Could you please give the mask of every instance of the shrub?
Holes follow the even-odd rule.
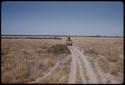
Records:
[[[47,49],[48,54],[49,53],[53,53],[54,55],[63,54],[71,54],[70,51],[66,45],[61,44],[58,44],[54,45]]]

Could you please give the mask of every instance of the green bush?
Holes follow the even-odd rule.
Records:
[[[71,54],[70,51],[66,45],[61,44],[57,44],[53,46],[52,46],[49,48],[47,50],[48,53],[53,53],[54,55],[63,54]]]

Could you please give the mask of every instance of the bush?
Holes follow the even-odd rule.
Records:
[[[66,45],[61,44],[57,44],[53,46],[52,46],[49,48],[47,50],[48,53],[53,53],[54,55],[63,54],[71,54],[70,51]]]

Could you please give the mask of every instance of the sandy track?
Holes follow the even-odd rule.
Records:
[[[80,74],[80,78],[81,78],[83,84],[87,83],[86,79],[83,77],[86,76],[82,73],[84,73],[82,63],[81,64],[80,59],[81,58],[77,57],[77,61],[80,71],[79,69]]]
[[[69,47],[71,54],[71,58],[72,58],[70,70],[69,76],[68,83],[75,83],[76,81],[76,54],[72,48],[73,47]]]
[[[104,73],[100,67],[97,62],[97,60],[101,58],[103,59],[104,57],[97,58],[94,62],[94,67],[92,64],[88,59],[87,56],[83,55],[83,51],[79,50],[80,49],[74,46],[68,46],[69,50],[70,50],[71,54],[70,56],[57,63],[56,64],[50,71],[51,72],[49,72],[44,76],[35,80],[35,81],[29,83],[39,83],[43,81],[43,79],[47,78],[47,76],[51,75],[53,72],[58,66],[61,62],[63,62],[68,59],[71,58],[70,66],[69,75],[68,73],[69,78],[68,76],[68,82],[66,82],[70,84],[74,84],[76,83],[78,74],[77,74],[79,71],[79,76],[80,80],[82,83],[83,84],[104,84],[113,83],[111,84],[115,83],[113,84],[117,83],[121,83],[120,82],[115,80],[117,79],[109,73]],[[78,70],[77,68],[78,65]]]
[[[120,82],[116,77],[112,75],[108,72],[107,73],[103,72],[103,71],[99,65],[98,64],[97,60],[100,59],[106,60],[106,61],[110,63],[106,58],[100,55],[101,56],[94,61],[94,67],[92,64],[88,59],[87,57],[89,56],[85,56],[83,53],[83,51],[79,50],[80,49],[74,46],[69,46],[68,48],[70,49],[71,53],[71,60],[72,58],[71,64],[69,76],[68,83],[76,83],[77,70],[78,71],[79,69],[79,74],[81,75],[79,75],[81,79],[81,82],[84,84],[120,84]],[[80,67],[79,68],[78,70],[76,66]]]
[[[71,52],[71,55],[72,59],[70,72],[69,79],[68,83],[75,83],[76,79],[75,81],[76,77],[75,79],[76,75],[76,72],[75,74],[76,70],[76,60],[77,61],[79,68],[80,73],[80,77],[82,81],[82,83],[86,83],[88,81],[88,83],[99,83],[99,82],[96,76],[97,76],[95,72],[94,71],[92,66],[88,60],[83,54],[83,53],[74,46],[70,46],[69,48]],[[86,79],[83,73],[85,73],[82,71],[86,71],[88,78],[88,79],[87,81]],[[82,65],[84,65],[85,69],[83,69]],[[75,68],[73,68],[74,66]],[[83,61],[80,61],[81,60]]]
[[[90,83],[99,83],[98,79],[95,77],[97,76],[93,69],[92,65],[90,63],[86,57],[87,56],[84,56],[82,52],[77,48],[74,46],[69,46],[68,48],[70,49],[71,53],[71,55],[70,55],[72,62],[71,60],[70,66],[70,70],[69,74],[68,83],[73,84],[77,83],[76,82],[77,71],[79,70],[80,74],[79,77],[80,75],[81,81],[83,84]],[[38,78],[34,81],[28,83],[39,83],[43,81],[43,79],[47,78],[48,76],[52,74],[55,69],[57,68],[60,63],[65,61],[66,60],[70,58],[68,57],[66,58],[61,61],[57,63],[56,64],[47,74],[40,78]],[[86,71],[87,74],[86,74],[89,80],[86,80],[84,72]],[[79,69],[77,69],[77,66],[79,66]]]

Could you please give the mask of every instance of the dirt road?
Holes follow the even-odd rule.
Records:
[[[81,51],[76,48],[77,47],[72,46],[70,47],[69,48],[71,52],[71,55],[72,59],[70,72],[69,77],[68,83],[76,83],[76,63],[78,63],[78,65],[80,69],[79,68],[80,74],[80,78],[81,76],[82,83],[98,83],[98,80],[94,71],[90,63],[87,59],[83,54],[84,53],[80,52]],[[86,71],[88,78],[88,80],[86,80],[86,79],[83,73],[85,73],[82,71]],[[86,69],[83,69],[83,65],[84,67]]]
[[[71,56],[72,60],[70,65],[71,67],[69,75],[69,78],[68,83],[75,83],[76,81],[76,69],[77,71],[76,66],[76,62],[77,54],[74,50],[74,49],[71,48],[73,47],[69,47],[69,48],[71,52]]]
[[[78,75],[77,72],[79,70],[79,74],[81,81],[81,83],[86,84],[100,84],[101,82],[101,84],[105,83],[103,84],[109,83],[113,84],[120,83],[118,80],[109,73],[104,73],[100,68],[97,62],[95,60],[94,65],[94,67],[92,64],[87,57],[88,56],[83,55],[83,51],[80,51],[77,47],[73,46],[69,46],[68,48],[70,49],[71,53],[71,60],[72,58],[71,65],[69,75],[68,83],[73,84],[75,84],[77,79],[76,76]],[[78,65],[79,69],[77,69],[76,69]]]
[[[69,73],[68,76],[68,80],[67,78],[68,82],[66,83],[73,84],[79,83],[86,84],[110,84],[108,83],[113,84],[118,84],[121,82],[117,81],[117,78],[116,78],[109,73],[107,73],[103,72],[99,65],[98,66],[97,60],[101,58],[103,59],[105,57],[100,57],[95,60],[93,64],[92,64],[88,58],[88,57],[83,54],[84,51],[78,50],[80,49],[76,47],[78,46],[68,46],[69,50],[70,50],[71,54],[70,56],[57,63],[56,64],[50,71],[51,72],[49,72],[44,76],[35,80],[35,81],[29,83],[39,83],[48,76],[52,74],[53,71],[54,73],[55,67],[56,69],[59,65],[59,63],[64,62],[66,60],[71,58],[70,67]],[[78,79],[81,79],[79,81],[78,83]],[[79,75],[79,78],[78,77]]]

